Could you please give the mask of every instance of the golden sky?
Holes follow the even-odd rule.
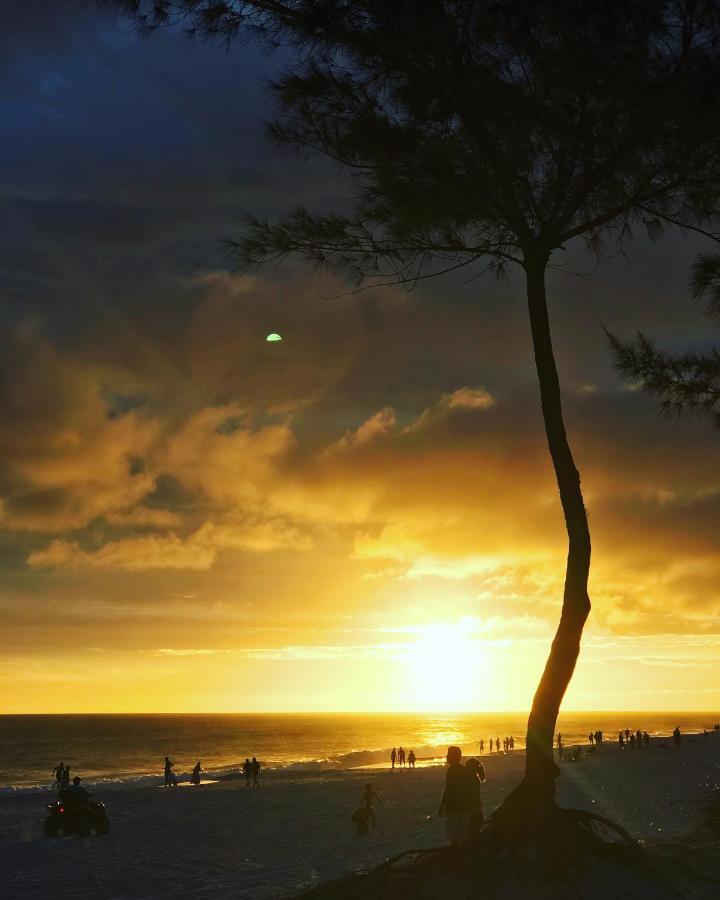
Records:
[[[273,67],[246,48],[230,53],[160,35],[147,42],[82,8],[33,19],[28,4],[15,4],[0,35],[0,95],[5,133],[0,182],[0,505],[0,712],[364,710],[527,710],[558,618],[566,540],[542,429],[521,281],[447,278],[407,292],[389,287],[338,298],[344,285],[291,266],[238,277],[219,244],[245,209],[271,216],[302,200],[327,208],[347,188],[334,170],[271,157],[259,137],[267,111],[258,83]],[[549,298],[568,427],[581,473],[594,541],[591,618],[565,709],[708,709],[720,707],[719,433],[705,422],[660,419],[647,398],[623,386],[612,370],[602,324],[624,337],[641,328],[671,349],[704,346],[718,335],[687,300],[687,273],[698,246],[676,238],[655,245],[637,239],[626,258],[613,250],[596,266],[573,247],[555,260],[576,274],[550,273]]]
[[[318,295],[314,281],[290,275],[281,282],[217,272],[191,278],[180,288],[194,296],[193,313],[180,330],[170,320],[155,336],[115,322],[62,348],[48,338],[40,322],[25,321],[11,332],[4,349],[9,384],[0,431],[5,491],[0,521],[16,562],[2,591],[4,711],[523,709],[529,705],[558,617],[566,542],[528,367],[497,347],[497,333],[483,333],[481,308],[470,314],[393,289],[331,302]],[[659,420],[646,400],[616,383],[607,362],[604,384],[572,380],[566,404],[593,527],[592,618],[565,709],[698,709],[720,703],[717,657],[716,449],[707,425]],[[473,356],[477,379],[452,381],[453,344],[462,370]],[[412,371],[429,373],[448,386],[418,384]],[[690,466],[681,451],[701,436]],[[264,335],[277,328],[283,343],[267,344]],[[458,328],[462,312],[475,338]]]

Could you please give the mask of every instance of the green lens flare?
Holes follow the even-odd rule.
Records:
[[[275,333],[271,333],[267,335],[266,340],[268,342],[277,342],[282,340],[281,334]]]

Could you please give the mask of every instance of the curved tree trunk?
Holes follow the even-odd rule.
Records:
[[[558,485],[568,536],[568,552],[561,618],[541,680],[535,694],[528,723],[525,777],[518,790],[524,801],[546,807],[555,801],[555,779],[559,771],[553,760],[553,742],[557,718],[562,700],[572,676],[579,653],[582,631],[590,610],[590,603],[587,590],[591,550],[588,522],[580,485],[580,479],[567,438],[562,413],[560,388],[552,344],[545,293],[545,270],[548,258],[547,254],[526,255],[524,265],[526,274],[528,303],[534,352],[546,435]]]

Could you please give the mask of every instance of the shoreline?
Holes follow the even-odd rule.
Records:
[[[286,897],[349,872],[373,867],[391,856],[416,847],[446,844],[444,822],[435,816],[444,780],[444,766],[432,765],[413,770],[359,769],[262,773],[260,790],[246,789],[241,778],[231,776],[193,790],[123,789],[95,794],[107,803],[112,828],[107,836],[43,838],[42,827],[48,793],[15,792],[0,797],[0,855],[5,859],[3,884],[9,898],[85,898],[99,900],[185,896],[253,900]],[[720,859],[720,841],[704,825],[720,779],[720,734],[686,736],[680,748],[660,749],[660,738],[649,749],[620,751],[617,744],[607,744],[579,760],[562,762],[557,794],[561,805],[590,809],[622,824],[645,847],[661,850],[669,846],[710,847],[712,859]],[[482,756],[488,779],[481,794],[487,816],[523,776],[524,750]],[[356,837],[350,820],[366,781],[371,781],[379,796],[376,830],[364,838]]]

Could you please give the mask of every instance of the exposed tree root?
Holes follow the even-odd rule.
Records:
[[[665,860],[645,852],[621,826],[595,813],[552,806],[541,819],[518,818],[521,805],[506,801],[496,812],[474,842],[460,847],[438,847],[406,851],[367,872],[353,874],[310,890],[301,895],[308,900],[461,900],[480,897],[496,900],[586,900],[614,900],[618,898],[651,898],[655,900],[697,900],[720,896],[717,884],[711,885],[675,859]]]

